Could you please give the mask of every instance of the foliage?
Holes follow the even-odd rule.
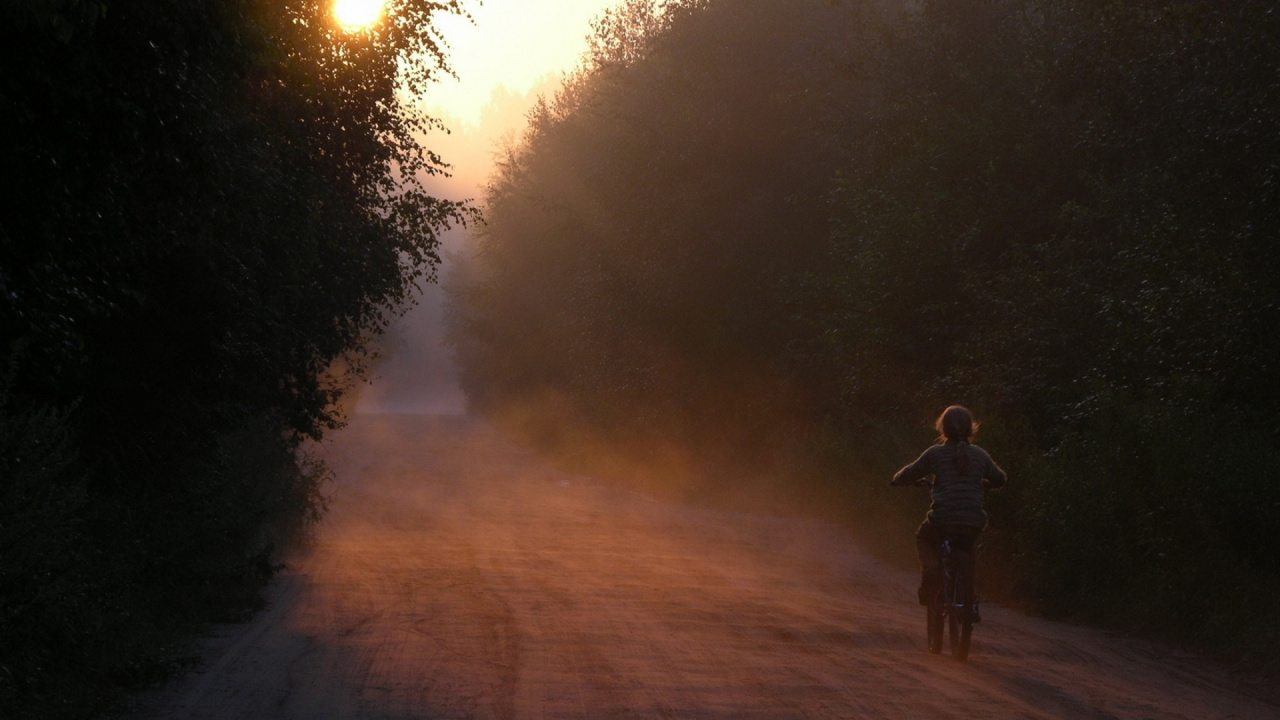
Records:
[[[999,454],[1024,470],[1017,499],[992,509],[998,560],[1015,568],[1009,582],[1024,599],[1049,612],[1168,632],[1206,644],[1250,645],[1260,653],[1277,628],[1257,619],[1276,569],[1265,560],[1280,549],[1256,516],[1275,512],[1273,484],[1260,469],[1280,430],[1270,412],[1275,400],[1274,292],[1274,188],[1279,57],[1266,38],[1276,22],[1263,3],[1241,3],[1228,10],[1205,3],[1116,2],[1088,10],[1066,2],[988,2],[979,6],[933,1],[888,33],[870,70],[896,91],[867,126],[838,185],[832,253],[842,271],[824,276],[836,310],[825,325],[874,330],[839,349],[843,391],[852,409],[905,428],[934,408],[959,399],[1018,429],[1019,441]],[[1248,586],[1225,603],[1203,589]]]
[[[1020,512],[1021,590],[1041,608],[1053,615],[1085,615],[1115,626],[1153,630],[1177,629],[1179,636],[1216,649],[1236,647],[1265,659],[1273,646],[1275,630],[1250,618],[1280,590],[1280,571],[1269,526],[1280,503],[1280,489],[1266,478],[1257,447],[1271,444],[1264,421],[1234,413],[1214,414],[1173,410],[1156,396],[1110,400],[1074,443],[1027,488]],[[1087,544],[1070,539],[1082,535],[1091,539]],[[1252,633],[1240,638],[1241,624]],[[1190,396],[1205,389],[1184,389]]]
[[[586,435],[652,464],[676,445],[712,482],[741,485],[750,474],[843,511],[867,532],[908,534],[918,499],[880,486],[931,439],[929,419],[951,402],[969,404],[985,422],[981,440],[1014,477],[1010,487],[989,499],[991,524],[984,538],[988,588],[1039,610],[1262,652],[1280,631],[1265,609],[1280,548],[1264,522],[1279,509],[1268,455],[1277,442],[1277,231],[1280,86],[1277,16],[1267,2],[1002,0],[819,4],[769,0],[657,4],[635,0],[603,19],[592,52],[563,92],[536,111],[531,128],[494,178],[473,264],[455,278],[454,334],[473,406],[496,416],[524,418],[551,445]],[[1226,600],[1211,589],[1246,587]]]
[[[0,704],[7,708],[21,707],[20,698],[27,693],[23,669],[58,663],[54,655],[67,647],[94,643],[94,632],[110,619],[95,602],[96,578],[92,577],[92,549],[85,538],[80,515],[88,500],[69,434],[67,413],[44,408],[21,411],[12,407],[11,390],[13,375],[11,367],[5,374],[0,389],[0,487],[0,577],[0,667]],[[37,693],[49,692],[49,688],[38,688]]]
[[[458,2],[394,2],[386,22],[359,35],[339,32],[321,1],[204,0],[178,3],[22,2],[5,5],[0,129],[9,140],[3,172],[8,190],[0,203],[0,340],[15,360],[2,413],[6,427],[45,429],[7,431],[17,458],[34,442],[57,443],[57,480],[4,472],[0,490],[25,510],[4,526],[29,542],[2,550],[5,568],[21,553],[42,568],[61,567],[57,588],[19,579],[5,586],[0,607],[29,608],[31,593],[55,593],[65,601],[45,604],[21,633],[5,622],[4,690],[21,714],[75,716],[86,708],[59,707],[48,689],[61,679],[83,676],[87,708],[108,687],[148,678],[147,672],[119,671],[122,662],[155,663],[155,646],[181,625],[251,606],[281,544],[319,516],[325,470],[300,459],[300,443],[340,424],[335,402],[348,380],[326,372],[339,358],[358,375],[366,342],[410,296],[416,281],[434,276],[438,232],[471,216],[469,208],[427,196],[421,180],[445,167],[420,141],[433,122],[407,99],[441,68],[444,58],[430,19],[435,12],[459,12]],[[68,629],[56,643],[45,636],[55,624]],[[100,650],[115,642],[117,660]]]
[[[842,14],[815,3],[655,3],[636,0],[601,18],[591,52],[558,96],[535,109],[526,137],[502,162],[487,194],[486,225],[479,231],[477,281],[455,291],[466,298],[455,317],[465,386],[476,409],[534,403],[565,404],[579,426],[629,444],[632,452],[654,456],[675,441],[695,440],[709,452],[767,454],[776,446],[773,416],[796,404],[796,396],[770,362],[781,358],[795,332],[790,316],[770,310],[785,303],[785,277],[815,259],[824,235],[824,220],[814,211],[833,160],[823,103],[842,92],[846,81],[828,70],[842,52],[848,26]]]

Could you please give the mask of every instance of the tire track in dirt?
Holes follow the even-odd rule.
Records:
[[[1178,719],[1280,717],[1274,694],[1191,657],[1098,631],[1024,617],[994,605],[985,607],[970,662],[963,664],[924,651],[923,612],[914,602],[914,573],[882,564],[856,548],[842,529],[828,525],[683,506],[604,486],[562,472],[466,418],[359,416],[324,452],[340,478],[333,509],[313,548],[290,561],[291,569],[272,587],[269,608],[247,625],[221,627],[204,645],[204,669],[145,699],[137,720],[180,718],[196,720],[491,718],[500,720],[570,718],[1069,718]]]

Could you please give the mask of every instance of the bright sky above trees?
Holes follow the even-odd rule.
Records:
[[[586,38],[590,31],[590,21],[619,0],[482,0],[473,0],[466,5],[475,22],[454,16],[438,15],[439,27],[450,46],[449,61],[460,79],[443,79],[423,100],[435,112],[457,118],[469,124],[477,124],[495,89],[502,86],[521,94],[528,92],[540,78],[570,70],[586,47]]]

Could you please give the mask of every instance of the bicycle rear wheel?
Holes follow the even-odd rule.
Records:
[[[970,646],[973,617],[973,601],[974,595],[972,578],[971,555],[962,551],[953,551],[951,572],[948,573],[951,584],[946,593],[948,601],[946,612],[949,629],[951,654],[956,660],[966,661]]]
[[[927,634],[929,651],[934,654],[942,653],[944,639],[944,611],[941,593],[938,593],[926,608],[927,618]]]

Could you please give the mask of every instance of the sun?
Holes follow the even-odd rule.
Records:
[[[381,17],[385,0],[335,0],[333,7],[333,14],[336,21],[345,31],[358,31],[371,26],[378,21]]]

